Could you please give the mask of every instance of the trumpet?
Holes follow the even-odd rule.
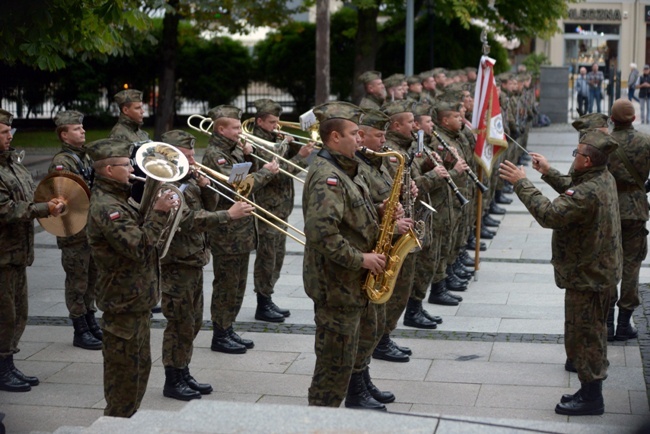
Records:
[[[202,164],[195,162],[195,166],[193,170],[206,177],[211,181],[217,184],[225,190],[241,200],[251,205],[256,209],[261,211],[281,224],[285,225],[299,235],[305,237],[305,233],[298,229],[247,198],[248,194],[242,194],[244,191],[250,193],[253,183],[252,177],[249,175],[245,180],[238,184],[231,187],[226,176]],[[304,246],[305,242],[267,219],[256,212],[250,213],[260,220],[286,235]],[[208,185],[209,188],[228,200],[234,203],[235,199],[225,194],[215,187]],[[241,185],[246,182],[246,186]]]

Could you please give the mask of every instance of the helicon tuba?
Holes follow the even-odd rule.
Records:
[[[136,154],[136,163],[146,175],[145,185],[140,207],[141,214],[146,217],[152,211],[156,201],[165,191],[172,190],[179,200],[179,206],[170,210],[167,222],[161,232],[156,245],[159,251],[159,257],[163,258],[166,254],[182,217],[182,209],[184,205],[184,197],[182,192],[175,186],[167,183],[175,182],[185,177],[189,172],[190,168],[188,160],[183,153],[173,146],[162,142],[147,142],[140,147]]]
[[[391,193],[385,205],[384,214],[380,226],[380,235],[373,253],[386,255],[386,263],[384,271],[380,274],[376,275],[369,272],[365,281],[363,288],[370,302],[377,304],[386,303],[392,295],[396,281],[404,261],[409,252],[422,246],[417,235],[412,228],[406,233],[400,236],[394,244],[392,242],[396,220],[395,216],[398,208],[403,179],[403,174],[405,167],[405,160],[402,154],[396,151],[375,152],[363,147],[360,151],[370,156],[388,156],[397,158],[399,166],[394,178]]]

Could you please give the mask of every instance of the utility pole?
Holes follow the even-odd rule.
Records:
[[[409,76],[413,75],[414,63],[413,59],[414,45],[414,0],[407,0],[406,15],[406,32],[405,55],[405,75]]]
[[[330,27],[329,0],[316,0],[316,79],[315,102],[317,106],[328,101],[330,92]]]

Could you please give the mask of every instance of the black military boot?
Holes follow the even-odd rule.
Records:
[[[384,360],[392,362],[398,362],[402,363],[409,362],[410,359],[408,355],[397,349],[392,343],[388,334],[384,334],[373,352],[372,357],[376,359]]]
[[[487,213],[482,217],[482,225],[488,227],[499,227],[500,225],[500,221],[493,218]]]
[[[213,336],[211,344],[211,350],[214,351],[232,354],[241,354],[246,353],[247,349],[245,346],[236,342],[230,337],[229,330],[224,330],[214,324]]]
[[[447,266],[446,288],[451,291],[463,291],[467,290],[467,281],[460,278],[454,274],[450,266]]]
[[[461,263],[467,267],[469,267],[474,268],[475,264],[475,260],[470,256],[466,248],[461,251],[460,257]]]
[[[280,313],[275,310],[271,305],[271,298],[265,296],[261,294],[257,294],[257,308],[255,314],[255,319],[268,322],[274,322],[276,323],[285,321],[285,317]]]
[[[350,380],[345,401],[345,407],[348,408],[374,410],[383,411],[387,411],[385,405],[379,402],[371,396],[367,388],[363,376],[363,372],[352,373]]]
[[[459,301],[452,297],[446,289],[446,282],[444,278],[442,281],[436,282],[432,282],[431,287],[430,294],[428,298],[428,302],[432,304],[436,304],[450,306],[455,306],[459,304]]]
[[[183,377],[183,371],[184,370],[168,366],[164,368],[165,370],[165,381],[163,391],[163,396],[183,401],[188,401],[201,398],[201,393],[189,387],[189,386],[185,381]]]
[[[630,319],[634,310],[630,310],[619,308],[616,331],[615,335],[615,339],[619,341],[625,341],[629,339],[633,339],[637,338],[638,334],[638,330],[630,324]]]
[[[13,392],[24,392],[32,390],[30,384],[21,380],[15,376],[11,369],[11,363],[9,357],[6,358],[0,361],[0,390],[3,390]]]
[[[389,337],[389,343],[392,347],[405,354],[411,356],[412,354],[412,350],[408,347],[399,345]]]
[[[437,329],[437,323],[426,318],[422,313],[422,302],[416,300],[412,298],[409,298],[407,304],[406,310],[405,311],[403,324],[406,326],[418,328],[423,329]]]
[[[272,309],[283,316],[284,318],[288,317],[292,314],[291,313],[289,309],[284,309],[279,307],[273,302],[272,297],[269,297],[269,303]]]
[[[475,233],[471,233],[469,239],[468,238],[467,248],[473,251],[476,250],[476,238],[474,234]],[[486,245],[482,240],[480,243],[480,251],[486,251]]]
[[[254,343],[252,340],[243,338],[235,332],[232,326],[230,326],[228,330],[227,330],[231,339],[237,343],[241,345],[245,346],[245,348],[250,349],[254,348]]]
[[[369,372],[369,367],[365,367],[367,368],[362,372],[364,381],[367,389],[371,396],[377,401],[384,404],[390,403],[394,402],[396,398],[394,394],[388,391],[382,391],[377,388],[372,382]]]
[[[100,350],[102,347],[102,341],[98,340],[90,331],[85,316],[80,316],[80,317],[72,319],[74,330],[73,346],[90,350]]]
[[[571,359],[567,358],[565,362],[565,370],[568,372],[572,372],[577,373],[577,370],[574,365]]]
[[[561,402],[556,405],[555,412],[558,414],[573,416],[582,415],[602,415],[604,412],[604,402],[602,394],[602,380],[596,380],[586,383],[582,383],[580,391],[576,394],[572,400],[565,402]]]
[[[40,383],[38,378],[34,376],[27,376],[14,365],[13,355],[10,355],[8,358],[9,367],[15,377],[21,381],[27,383],[31,386],[36,386]]]
[[[103,339],[103,333],[96,319],[94,312],[88,311],[85,315],[87,325],[91,333],[97,340],[102,341]]]
[[[496,234],[496,232],[493,232],[488,229],[484,226],[482,226],[480,230],[480,235],[482,239],[493,239]]]
[[[514,201],[513,200],[506,196],[504,192],[500,190],[496,190],[495,193],[494,201],[498,204],[510,204]]]
[[[205,383],[198,383],[194,377],[190,374],[189,367],[182,368],[182,373],[183,379],[188,386],[193,390],[198,391],[202,395],[206,394],[210,394],[213,390],[212,385]]]
[[[496,202],[492,200],[489,207],[488,212],[491,214],[498,215],[502,215],[506,214],[506,210],[503,208],[498,206]]]
[[[612,304],[609,309],[607,318],[606,322],[607,328],[607,341],[611,342],[615,340],[615,331],[614,322],[615,308],[615,304]]]
[[[506,181],[504,181],[504,186],[501,190],[502,193],[507,194],[513,194],[514,192],[514,187],[510,182]]]
[[[420,307],[422,315],[431,321],[435,322],[437,324],[441,324],[443,321],[442,317],[430,314],[429,312],[422,307],[422,301],[420,301]]]
[[[452,269],[455,275],[462,279],[466,280],[470,280],[474,273],[472,270],[470,270],[463,265],[462,264],[458,258],[457,258],[455,262],[452,265]]]

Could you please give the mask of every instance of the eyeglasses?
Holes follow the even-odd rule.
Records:
[[[578,152],[578,150],[577,148],[573,150],[572,155],[574,157],[576,157],[578,154],[583,156],[583,157],[587,158],[590,157],[586,154]]]

